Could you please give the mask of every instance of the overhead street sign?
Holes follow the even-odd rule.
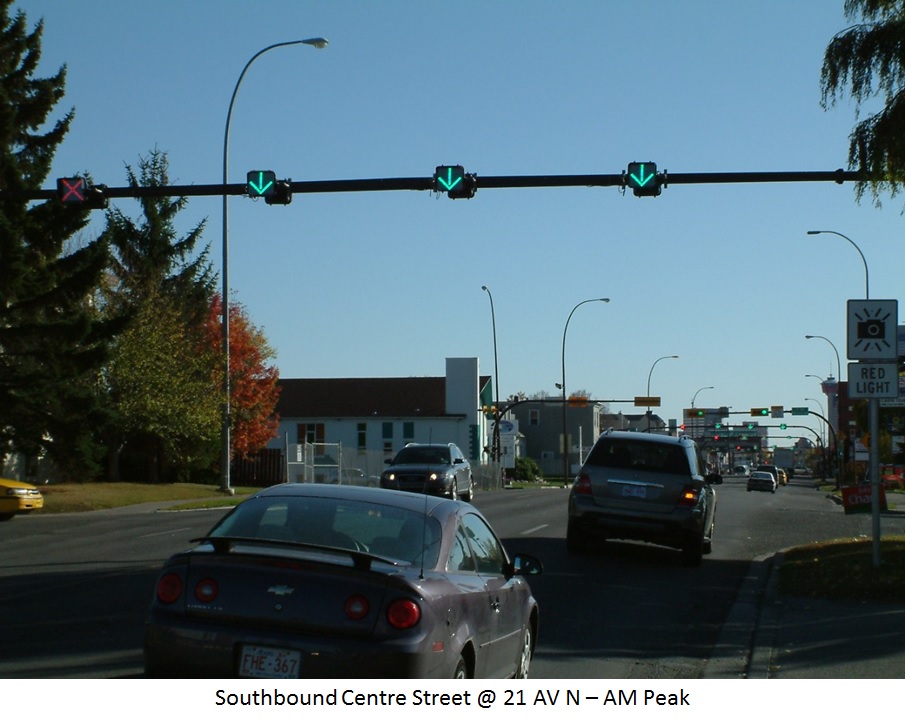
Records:
[[[848,362],[848,393],[850,398],[891,398],[896,396],[898,392],[898,363]]]
[[[634,405],[638,407],[659,407],[661,404],[661,396],[636,396],[634,399]]]
[[[847,300],[847,355],[849,359],[877,361],[895,361],[897,357],[897,342],[898,300]]]

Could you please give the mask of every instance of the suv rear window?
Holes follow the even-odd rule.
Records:
[[[683,447],[668,443],[663,444],[649,441],[634,441],[615,439],[599,439],[586,460],[587,465],[615,468],[627,468],[653,472],[683,475],[691,475],[688,460]]]

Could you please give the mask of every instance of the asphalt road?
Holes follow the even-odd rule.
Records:
[[[792,545],[853,534],[870,534],[869,516],[845,516],[840,507],[806,481],[794,481],[775,494],[745,491],[743,479],[728,479],[718,490],[717,523],[713,551],[699,568],[683,567],[672,550],[640,544],[610,543],[587,555],[569,555],[564,544],[567,491],[562,489],[479,492],[475,500],[505,541],[510,553],[525,552],[541,557],[546,571],[531,582],[541,607],[540,638],[531,676],[541,678],[700,678],[752,560]],[[17,517],[0,525],[0,678],[96,678],[141,676],[142,623],[158,567],[169,554],[189,546],[189,540],[204,533],[223,513],[215,511],[167,512],[128,509],[95,513]]]

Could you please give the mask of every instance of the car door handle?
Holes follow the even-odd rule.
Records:
[[[491,600],[490,605],[491,609],[496,612],[499,612],[501,607],[500,599],[498,597],[493,600]]]

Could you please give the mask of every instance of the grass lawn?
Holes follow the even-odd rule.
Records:
[[[194,506],[231,506],[260,489],[251,487],[237,487],[235,496],[229,496],[219,491],[219,485],[207,485],[184,483],[149,484],[137,483],[67,483],[63,484],[47,484],[39,487],[44,497],[43,511],[47,513],[82,512],[113,508],[149,502],[161,502],[183,500],[195,500]]]

